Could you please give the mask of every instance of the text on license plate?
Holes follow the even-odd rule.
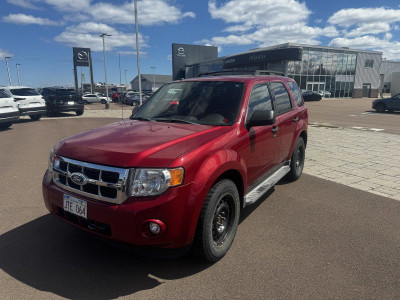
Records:
[[[74,103],[74,101],[68,101],[68,105],[73,105]]]
[[[87,202],[83,200],[64,194],[63,199],[63,208],[64,210],[81,217],[86,218],[87,218]]]

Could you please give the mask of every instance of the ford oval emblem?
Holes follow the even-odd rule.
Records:
[[[79,185],[83,185],[87,184],[88,180],[88,177],[81,173],[72,173],[71,176],[71,181],[76,184]]]

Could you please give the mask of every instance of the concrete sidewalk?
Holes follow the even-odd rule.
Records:
[[[311,175],[324,179],[329,180],[393,199],[400,200],[400,136],[378,132],[363,131],[348,129],[329,127],[317,126],[309,126],[307,151],[304,172]]]

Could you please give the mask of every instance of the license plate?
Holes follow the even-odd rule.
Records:
[[[74,103],[74,101],[68,101],[68,105],[73,105]]]
[[[84,218],[87,219],[87,202],[83,200],[64,194],[63,199],[63,206],[64,210],[76,215]]]

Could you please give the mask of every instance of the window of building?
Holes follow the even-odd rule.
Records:
[[[300,91],[296,83],[292,82],[288,82],[288,85],[290,89],[291,90],[296,102],[298,106],[302,106],[303,104],[303,99],[302,99]]]
[[[274,101],[276,112],[277,114],[281,114],[291,110],[292,107],[289,95],[285,87],[282,83],[278,82],[271,82],[271,86],[273,93],[275,97],[275,103]]]
[[[373,68],[373,62],[375,61],[368,59],[367,60],[366,58],[364,67],[367,68]]]
[[[263,83],[264,84],[260,84],[253,87],[250,98],[248,107],[247,118],[249,119],[252,115],[255,110],[273,110],[272,104],[269,91],[267,84]]]

